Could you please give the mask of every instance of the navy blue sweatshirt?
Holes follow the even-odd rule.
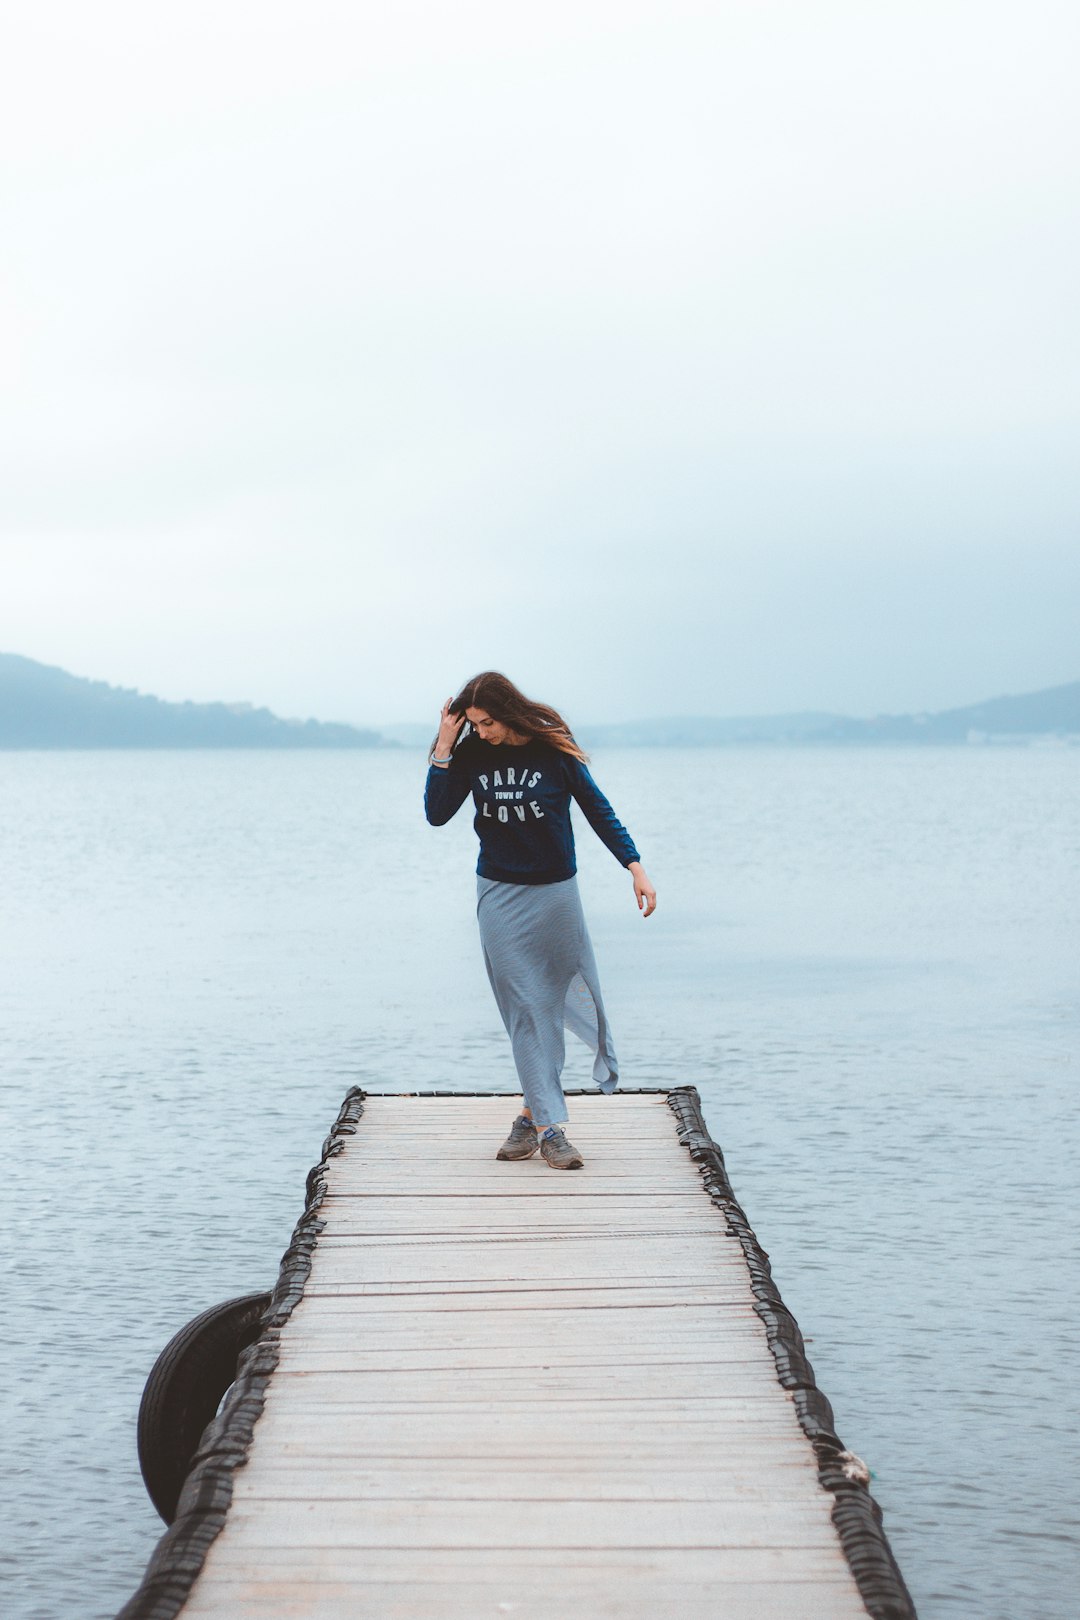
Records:
[[[425,791],[425,813],[431,825],[443,825],[454,816],[471,792],[476,808],[474,826],[481,843],[477,874],[500,882],[539,885],[567,880],[576,873],[574,841],[570,818],[570,799],[574,799],[601,840],[625,867],[640,858],[635,845],[583,763],[544,742],[532,741],[520,746],[491,745],[472,733],[456,748],[450,767],[429,769]]]

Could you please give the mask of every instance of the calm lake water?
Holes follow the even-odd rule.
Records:
[[[648,924],[635,911],[628,877],[579,823],[582,889],[627,1085],[696,1083],[740,1198],[766,1248],[847,1444],[870,1462],[889,1535],[924,1620],[1072,1620],[1078,1580],[1075,1365],[1080,751],[603,751],[593,770],[637,840],[661,900]],[[1,753],[3,1228],[8,1238],[1,1390],[6,1448],[0,1581],[7,1620],[92,1620],[113,1615],[134,1589],[161,1529],[137,1473],[134,1426],[145,1373],[172,1332],[210,1303],[271,1284],[303,1199],[304,1176],[347,1088],[506,1087],[514,1075],[474,937],[474,840],[466,814],[439,831],[422,821],[417,753]],[[589,1064],[574,1047],[566,1083],[585,1083]]]

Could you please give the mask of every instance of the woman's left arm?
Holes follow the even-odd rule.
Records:
[[[594,831],[633,877],[635,900],[647,918],[656,908],[656,892],[641,863],[639,853],[627,830],[618,820],[609,802],[597,786],[586,766],[580,761],[567,759],[570,791]]]

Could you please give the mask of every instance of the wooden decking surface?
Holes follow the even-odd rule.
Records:
[[[865,1620],[866,1611],[830,1520],[831,1503],[754,1311],[743,1251],[706,1195],[663,1096],[574,1097],[570,1135],[588,1159],[582,1172],[554,1172],[539,1159],[504,1165],[492,1156],[515,1111],[507,1098],[368,1097],[357,1133],[330,1165],[324,1219],[305,1293],[282,1332],[280,1359],[224,1526],[182,1612],[187,1620],[499,1620]]]

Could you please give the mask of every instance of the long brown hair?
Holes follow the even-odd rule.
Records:
[[[453,714],[464,715],[469,707],[482,708],[495,720],[528,739],[541,741],[584,763],[588,757],[573,736],[565,720],[554,708],[527,698],[505,675],[495,671],[487,671],[472,677],[449,705]]]

